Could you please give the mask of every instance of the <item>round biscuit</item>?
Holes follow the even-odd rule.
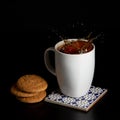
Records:
[[[17,97],[18,100],[25,103],[36,103],[42,101],[46,96],[46,91],[42,91],[41,93],[40,91],[37,95],[30,97]]]
[[[17,82],[17,87],[23,91],[28,92],[39,92],[43,91],[47,89],[48,85],[45,79],[44,79],[40,76],[32,74],[28,75],[24,75],[19,78]]]
[[[10,90],[12,94],[18,97],[30,97],[34,96],[38,94],[37,92],[27,93],[29,92],[24,92],[19,89],[18,88],[15,83],[14,86],[13,84]]]

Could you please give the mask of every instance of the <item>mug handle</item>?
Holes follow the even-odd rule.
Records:
[[[50,57],[49,56],[50,52],[54,52],[55,54],[55,49],[52,47],[48,48],[47,48],[44,53],[44,59],[45,65],[49,72],[56,76],[55,68],[51,65],[50,61]]]

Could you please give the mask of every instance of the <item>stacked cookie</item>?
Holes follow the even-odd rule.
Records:
[[[25,103],[36,103],[42,101],[46,96],[46,90],[48,86],[48,85],[45,79],[44,79],[40,76],[33,74],[29,74],[31,75],[24,75],[19,78],[16,83],[12,86],[10,90],[13,95],[15,95],[18,100]]]

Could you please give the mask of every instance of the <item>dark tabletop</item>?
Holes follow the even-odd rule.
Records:
[[[119,37],[119,24],[118,19],[111,19],[111,14],[96,7],[98,11],[94,14],[94,9],[88,10],[90,9],[86,9],[83,14],[82,9],[75,8],[73,13],[72,9],[68,10],[64,5],[63,9],[66,10],[63,12],[59,11],[60,7],[56,6],[56,12],[52,9],[47,9],[43,14],[42,4],[22,2],[14,1],[6,2],[4,11],[3,16],[1,27],[0,60],[0,67],[1,71],[0,78],[0,106],[1,110],[0,115],[0,119],[27,120],[50,120],[48,119],[57,120],[99,120],[114,119],[118,119],[120,113],[119,106],[119,98],[118,92],[119,86],[118,79],[115,79],[114,69],[116,61],[115,63],[113,59],[114,54],[108,54],[110,52],[112,46],[114,47],[113,40],[117,44]],[[63,38],[77,38],[84,37],[91,32],[93,32],[93,36],[100,34],[102,35],[94,42],[96,46],[96,57],[95,72],[94,79],[92,84],[103,88],[107,88],[108,90],[107,94],[87,112],[86,112],[45,102],[44,100],[38,103],[28,104],[20,102],[13,97],[10,93],[10,88],[13,84],[21,76],[25,74],[30,74],[32,73],[37,74],[43,77],[47,80],[48,84],[47,95],[53,90],[58,88],[56,77],[49,73],[45,67],[43,58],[45,49],[52,46],[57,42]],[[117,11],[116,14],[112,13],[113,18],[117,18]]]

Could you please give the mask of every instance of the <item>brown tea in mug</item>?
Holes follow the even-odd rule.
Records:
[[[88,52],[92,50],[93,48],[93,46],[91,42],[85,41],[79,39],[75,41],[73,40],[74,41],[70,41],[64,40],[64,44],[58,47],[58,50],[61,52],[68,54],[79,54]]]

